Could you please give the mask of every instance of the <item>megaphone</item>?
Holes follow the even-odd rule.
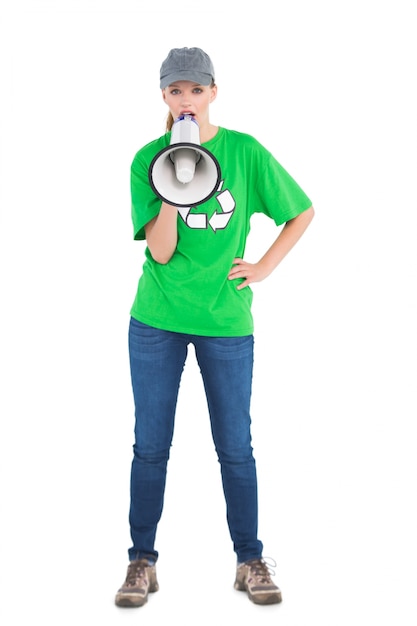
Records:
[[[212,153],[200,145],[200,136],[198,122],[190,115],[183,115],[175,120],[172,129],[170,145],[159,152],[153,159],[149,168],[149,179],[152,189],[160,199],[172,205],[180,207],[187,207],[199,205],[211,198],[218,189],[221,179],[221,171],[219,163]]]

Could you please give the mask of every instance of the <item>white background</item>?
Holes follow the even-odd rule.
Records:
[[[280,624],[284,626],[368,624],[416,624],[417,547],[416,542],[416,279],[416,41],[412,2],[304,0],[241,2],[146,2],[123,0],[15,0],[1,3],[0,48],[1,78],[1,220],[0,229],[1,305],[1,558],[1,615],[4,626],[37,622],[45,624],[148,624],[218,622]],[[215,64],[219,94],[210,114],[213,123],[251,133],[267,146],[313,199],[317,215],[301,242],[268,280],[255,286],[256,357],[253,399],[253,433],[260,485],[260,534],[267,555],[277,559],[276,580],[284,592],[282,606],[257,607],[233,589],[235,559],[227,529],[219,469],[211,440],[201,380],[191,351],[181,386],[164,515],[158,533],[160,591],[140,610],[116,609],[113,596],[125,577],[129,539],[127,521],[133,418],[127,348],[128,317],[143,259],[144,244],[131,240],[129,166],[138,148],[163,133],[166,111],[159,92],[159,67],[170,48],[196,45],[206,49]],[[278,234],[270,221],[261,218],[253,221],[247,258],[255,261]]]

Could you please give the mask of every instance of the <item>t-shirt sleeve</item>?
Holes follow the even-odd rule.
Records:
[[[298,215],[312,206],[312,202],[300,186],[275,158],[271,153],[267,152],[263,155],[260,175],[255,190],[255,212],[260,212],[264,213],[274,221],[277,225],[281,225]]]
[[[134,240],[145,240],[145,225],[159,213],[161,201],[154,193],[149,183],[148,172],[149,164],[140,152],[135,155],[131,167],[130,185],[131,187],[131,212],[133,227]]]

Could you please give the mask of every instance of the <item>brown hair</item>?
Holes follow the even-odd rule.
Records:
[[[171,113],[172,112],[169,112],[166,121],[166,132],[171,131],[174,121],[174,119]]]
[[[174,121],[174,119],[171,113],[172,112],[169,112],[166,121],[166,132],[167,132],[171,131]],[[212,88],[215,86],[215,82],[214,79],[213,79],[210,84],[210,88]]]

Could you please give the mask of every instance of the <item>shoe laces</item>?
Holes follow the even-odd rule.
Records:
[[[141,559],[139,560],[133,561],[129,564],[126,579],[126,586],[140,586],[145,583],[146,567],[150,566],[146,559]]]
[[[248,564],[250,568],[250,574],[260,583],[267,584],[272,583],[271,576],[275,576],[275,570],[276,564],[275,560],[270,557],[264,557],[266,558],[257,559],[249,562]]]

